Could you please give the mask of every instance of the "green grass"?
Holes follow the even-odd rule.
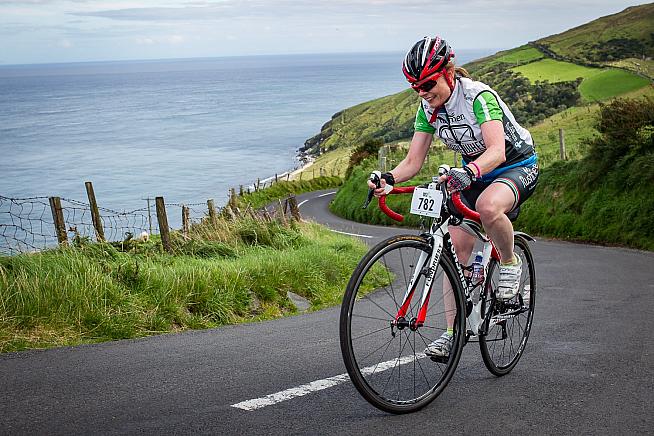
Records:
[[[510,50],[504,54],[499,53],[499,56],[493,58],[493,62],[496,63],[523,64],[531,62],[542,58],[545,56],[540,51],[535,48],[527,46],[522,46],[512,50]]]
[[[633,73],[622,70],[614,69],[607,69],[585,79],[581,84],[579,90],[583,98],[587,101],[600,101],[627,93],[644,87],[652,83],[647,79]]]
[[[220,221],[213,226],[194,227],[189,241],[174,234],[175,255],[161,254],[160,247],[144,245],[124,252],[109,244],[85,244],[79,247],[52,250],[34,254],[0,258],[0,352],[130,338],[189,329],[210,328],[226,324],[267,319],[294,313],[295,309],[287,298],[287,290],[301,295],[310,301],[313,310],[338,303],[351,273],[366,248],[361,242],[310,223],[286,224],[244,218],[236,221]]]
[[[571,81],[581,77],[583,80],[579,87],[579,91],[584,101],[601,101],[627,93],[644,87],[651,83],[648,79],[627,71],[616,69],[605,69],[591,68],[570,63],[558,61],[551,59],[542,60],[513,68],[511,69],[522,74],[532,82],[547,80],[552,83],[566,81]]]
[[[556,114],[529,128],[531,134],[536,145],[541,167],[545,167],[560,159],[559,144],[559,129],[563,129],[567,156],[569,160],[579,159],[585,155],[589,141],[598,135],[595,125],[597,121],[599,105],[589,105],[582,107],[574,107]]]
[[[240,201],[248,204],[255,209],[263,207],[276,200],[286,197],[290,194],[297,194],[336,187],[342,183],[342,179],[337,176],[316,177],[315,179],[292,180],[288,182],[282,181],[273,184],[272,186],[249,193],[245,193],[239,197]]]
[[[294,180],[308,180],[317,177],[321,174],[328,176],[344,176],[347,168],[350,157],[352,153],[352,147],[341,147],[322,154],[316,158],[312,164],[291,179]]]
[[[543,59],[543,60],[527,64],[512,68],[512,70],[520,73],[532,82],[548,80],[551,83],[575,80],[580,77],[585,78],[591,77],[601,72],[601,69],[586,67],[566,62],[563,62],[551,59]]]

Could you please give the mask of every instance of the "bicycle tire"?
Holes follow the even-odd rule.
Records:
[[[535,304],[536,290],[536,274],[532,254],[527,241],[519,236],[515,236],[515,254],[521,257],[523,263],[520,289],[517,296],[507,302],[499,302],[496,298],[495,293],[499,279],[499,263],[493,259],[489,266],[487,283],[485,288],[486,298],[481,307],[481,313],[485,315],[483,327],[485,334],[480,336],[479,340],[480,350],[484,364],[491,373],[497,376],[507,375],[517,364],[525,349],[532,325]],[[488,314],[488,309],[493,312]]]
[[[409,327],[401,329],[391,327],[410,281],[410,274],[417,265],[420,252],[431,253],[431,246],[424,238],[413,235],[402,235],[386,239],[370,250],[361,260],[348,283],[341,308],[340,321],[340,343],[345,366],[353,384],[367,401],[381,410],[396,414],[414,412],[426,406],[442,392],[452,377],[460,358],[465,340],[465,308],[463,292],[453,261],[445,250],[435,271],[425,325],[414,330]],[[453,285],[452,290],[446,294],[453,297],[455,306],[453,343],[449,358],[438,362],[426,359],[422,349],[444,332],[446,328],[444,296],[442,290],[445,282],[444,277]],[[419,308],[424,281],[429,271],[422,267],[418,283],[407,317],[415,317]]]

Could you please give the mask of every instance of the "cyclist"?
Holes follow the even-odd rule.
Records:
[[[437,36],[423,38],[410,49],[404,58],[403,73],[421,99],[416,115],[413,137],[407,155],[392,171],[382,174],[381,188],[374,191],[378,197],[384,194],[384,186],[408,180],[418,173],[423,164],[435,133],[446,146],[462,154],[462,168],[452,168],[440,181],[446,183],[449,191],[462,191],[462,200],[479,213],[485,230],[494,243],[500,255],[498,298],[506,301],[517,295],[522,268],[521,259],[513,253],[513,226],[506,214],[517,209],[533,192],[538,180],[539,170],[533,141],[529,132],[518,124],[508,107],[492,88],[481,82],[473,81],[463,68],[456,67],[452,61],[454,52],[446,41]],[[455,313],[453,296],[444,288],[445,300],[448,330],[426,348],[425,355],[447,357],[451,348]],[[449,230],[458,259],[467,264],[476,240],[471,229],[464,226],[450,226]],[[375,188],[371,181],[369,187]]]

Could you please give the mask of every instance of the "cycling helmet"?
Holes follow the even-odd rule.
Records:
[[[454,55],[454,53],[449,44],[438,36],[432,37],[425,37],[421,40],[415,43],[413,47],[407,52],[403,65],[403,73],[409,82],[416,82],[444,69]]]

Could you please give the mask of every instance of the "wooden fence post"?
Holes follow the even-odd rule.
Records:
[[[291,215],[295,220],[300,221],[301,221],[302,218],[299,209],[296,197],[293,195],[288,197],[288,204],[290,209]]]
[[[156,208],[156,212],[159,225],[159,229],[163,247],[166,252],[172,252],[169,229],[166,212],[164,198],[162,197],[156,197],[155,200]]]
[[[151,236],[153,232],[152,224],[151,205],[151,198],[148,197],[147,199],[146,197],[147,205],[148,212],[148,216],[149,232]]]
[[[564,129],[559,129],[559,143],[560,147],[559,148],[560,154],[560,158],[561,160],[565,160],[567,159],[565,146]]]
[[[212,199],[207,200],[207,202],[209,218],[212,225],[216,225],[216,211],[213,198]]]
[[[190,229],[190,211],[188,206],[184,205],[182,205],[182,230],[184,238],[188,238]]]
[[[96,235],[96,239],[99,241],[105,241],[104,230],[100,215],[99,210],[93,188],[92,182],[88,181],[85,185],[90,206],[93,225],[95,229]]]
[[[67,235],[65,222],[61,205],[60,197],[49,197],[49,201],[51,208],[55,229],[59,245],[67,245]]]
[[[278,199],[279,207],[278,212],[279,210],[279,213],[280,219],[285,226],[287,225],[286,212],[284,205],[281,200],[282,199]]]

